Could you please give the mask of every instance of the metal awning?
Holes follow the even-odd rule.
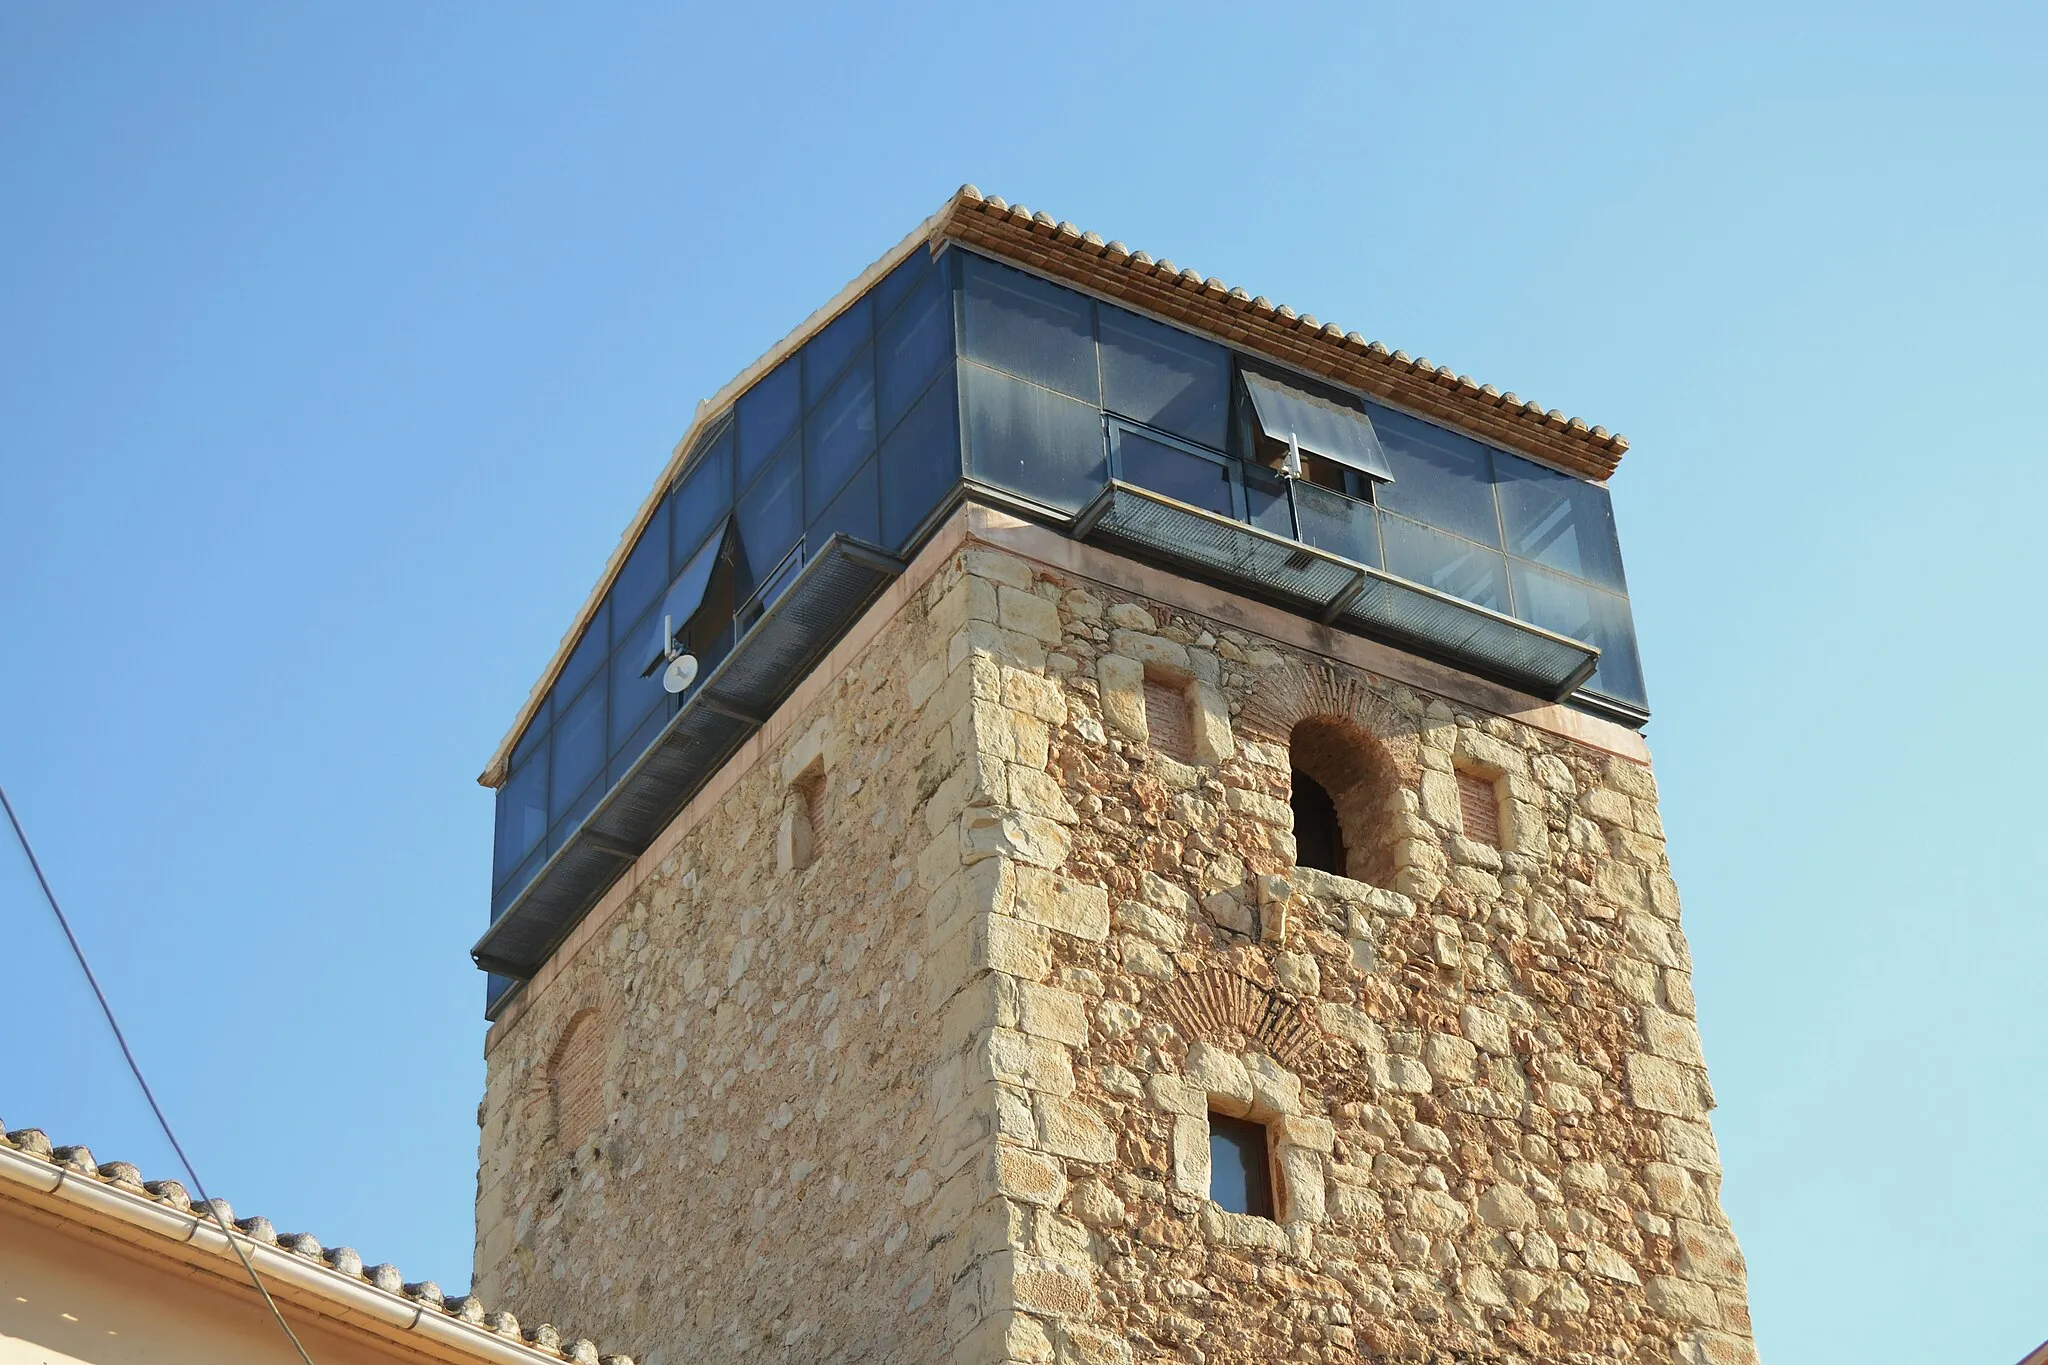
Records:
[[[1260,429],[1269,437],[1284,444],[1292,442],[1305,452],[1317,455],[1386,482],[1394,479],[1370,419],[1363,410],[1344,406],[1250,370],[1243,370],[1242,378]]]
[[[761,726],[904,566],[903,561],[865,543],[835,534],[693,694],[649,748],[471,949],[473,958],[482,969],[513,978],[530,978],[599,898],[731,756]]]
[[[1075,536],[1121,544],[1310,614],[1328,624],[1392,642],[1550,700],[1562,700],[1582,685],[1598,665],[1598,648],[1464,600],[1121,481],[1112,481],[1074,521]]]

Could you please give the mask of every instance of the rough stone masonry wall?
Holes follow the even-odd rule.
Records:
[[[492,1035],[482,1121],[477,1254],[478,1291],[494,1302],[631,1350],[644,1365],[760,1360],[931,1360],[944,1354],[944,1302],[928,1228],[938,1136],[927,1090],[933,1059],[923,893],[914,885],[920,781],[952,751],[947,717],[908,705],[909,677],[948,647],[914,602],[788,726],[785,740],[695,813],[648,877],[623,891]]]
[[[493,1036],[483,1120],[478,1292],[630,1348],[655,1365],[751,1360],[1111,1363],[1170,1360],[1746,1362],[1751,1359],[1741,1261],[1723,1215],[1683,941],[1647,768],[982,546],[950,554],[894,621],[786,729],[787,740],[686,822],[671,851]],[[1280,1221],[1226,1215],[1203,1199],[1211,1109],[1259,1118],[1275,1135]],[[1357,881],[1293,868],[1287,740],[1301,722],[1348,827]],[[602,1045],[603,1122],[587,1137],[555,1131],[565,1049]],[[1146,680],[1187,699],[1193,764],[1167,759],[1148,744]],[[1502,849],[1462,836],[1455,769],[1492,779],[1502,804]],[[799,871],[793,816],[816,791],[816,862]]]
[[[1742,1261],[1718,1200],[1719,1172],[1677,901],[1647,767],[1008,557],[975,552],[940,592],[935,614],[960,623],[948,674],[922,673],[911,700],[943,686],[972,696],[971,748],[923,809],[931,840],[918,861],[936,931],[958,922],[958,950],[928,964],[935,988],[958,986],[942,1018],[938,1110],[991,1125],[995,1144],[976,1159],[940,1162],[933,1225],[958,1230],[945,1246],[949,1339],[959,1362],[1614,1361],[1730,1365],[1752,1360]],[[1281,1186],[1279,1222],[1230,1215],[1207,1202],[1207,1114],[1214,1109],[1268,1123]],[[1383,885],[1294,868],[1287,743],[1299,724],[1313,770],[1355,775],[1338,799],[1355,871]],[[1147,744],[1146,678],[1180,687],[1193,713],[1196,763],[1174,762]],[[1456,772],[1491,781],[1502,814],[1499,848],[1464,837]]]

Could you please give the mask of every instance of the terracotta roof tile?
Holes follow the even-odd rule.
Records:
[[[227,1200],[215,1199],[210,1207],[193,1202],[182,1184],[174,1180],[143,1182],[139,1168],[128,1162],[95,1163],[88,1148],[81,1146],[54,1147],[42,1130],[30,1128],[0,1133],[0,1146],[187,1214],[218,1215],[248,1239],[322,1264],[333,1272],[519,1342],[535,1352],[537,1359],[569,1360],[580,1365],[634,1365],[631,1356],[599,1353],[597,1346],[585,1339],[566,1339],[558,1329],[543,1322],[523,1332],[516,1317],[509,1312],[488,1310],[474,1295],[449,1300],[432,1280],[408,1283],[397,1268],[386,1263],[365,1268],[360,1256],[348,1246],[326,1249],[309,1233],[278,1234],[270,1220],[259,1215],[237,1220]]]

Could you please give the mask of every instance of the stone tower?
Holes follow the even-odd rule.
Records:
[[[500,792],[493,917],[476,957],[492,976],[478,1195],[477,1292],[666,1365],[720,1361],[1613,1361],[1752,1361],[1741,1258],[1724,1214],[1687,958],[1641,725],[1647,716],[1605,484],[1625,446],[1618,437],[968,188],[701,410],[483,780]]]

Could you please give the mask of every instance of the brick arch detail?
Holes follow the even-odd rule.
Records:
[[[1312,1064],[1321,1049],[1323,1037],[1317,1018],[1301,1002],[1285,997],[1238,972],[1221,967],[1179,974],[1161,993],[1157,1009],[1191,1041],[1207,1041],[1229,1051],[1259,1050],[1298,1073]]]

